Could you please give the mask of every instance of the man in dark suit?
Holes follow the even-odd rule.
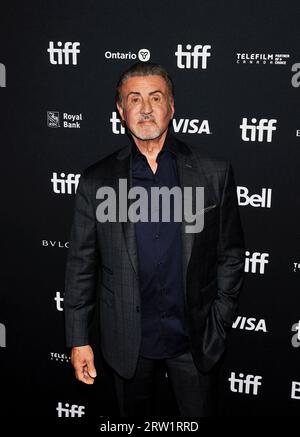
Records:
[[[77,379],[91,385],[96,375],[90,337],[91,323],[98,296],[101,349],[104,358],[113,370],[121,416],[151,416],[151,400],[155,367],[159,361],[164,363],[175,394],[181,416],[200,417],[214,414],[215,388],[218,365],[225,350],[226,340],[236,312],[238,297],[242,287],[244,270],[244,242],[238,209],[236,190],[232,169],[229,163],[206,155],[199,147],[191,147],[175,138],[168,130],[174,111],[173,84],[165,69],[157,64],[140,62],[122,74],[117,87],[116,102],[119,113],[131,139],[128,145],[86,169],[81,176],[76,195],[75,210],[67,262],[65,297],[65,313],[67,346],[72,348],[71,357]],[[100,198],[99,188],[105,187],[119,199],[117,214],[127,202],[132,206],[132,199],[124,199],[124,192],[119,182],[128,182],[126,196],[131,188],[140,187],[151,196],[153,187],[173,189],[179,187],[204,187],[204,208],[196,212],[204,215],[204,226],[201,232],[187,232],[188,219],[184,213],[180,223],[172,214],[170,220],[164,221],[161,215],[164,204],[160,203],[157,210],[160,219],[135,221],[122,218],[103,221],[99,215]],[[154,207],[148,198],[143,207]],[[106,205],[109,211],[115,211],[109,200]],[[174,214],[175,204],[170,202],[170,211]]]

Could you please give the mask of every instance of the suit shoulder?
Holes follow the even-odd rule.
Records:
[[[209,152],[201,146],[188,145],[189,148],[197,161],[201,167],[207,171],[222,172],[226,172],[231,163],[223,157],[217,156]]]
[[[129,146],[125,146],[120,148],[99,160],[93,163],[87,167],[83,170],[81,176],[85,179],[94,179],[111,177],[114,173],[114,168],[116,164],[119,153],[126,150]]]

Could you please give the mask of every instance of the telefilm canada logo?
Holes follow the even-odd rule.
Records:
[[[59,128],[61,127],[69,129],[80,129],[82,120],[83,120],[82,113],[75,114],[71,114],[66,112],[63,112],[61,118],[60,116],[60,112],[56,111],[47,111],[47,126],[50,128]]]
[[[236,64],[259,65],[287,65],[288,59],[289,61],[290,56],[289,54],[267,53],[243,53],[236,53]]]
[[[0,63],[0,87],[6,87],[6,68],[4,64],[2,63]]]
[[[141,48],[143,49],[139,49],[137,53],[129,51],[130,52],[123,52],[117,51],[115,52],[107,50],[104,54],[104,57],[109,60],[138,60],[142,62],[146,62],[150,60],[151,55],[150,50],[149,50],[145,48]]]

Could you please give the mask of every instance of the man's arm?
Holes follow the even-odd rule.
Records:
[[[243,285],[244,277],[245,248],[244,237],[239,213],[235,181],[231,165],[228,162],[226,173],[220,208],[220,230],[218,248],[218,267],[217,272],[218,294],[216,301],[214,303],[214,308],[220,318],[225,329],[230,328],[234,319],[239,295]]]
[[[99,263],[99,256],[97,248],[96,223],[95,210],[94,212],[91,187],[91,183],[83,173],[80,179],[76,195],[73,221],[71,230],[66,269],[64,305],[66,338],[66,345],[73,348],[71,354],[71,360],[76,372],[76,377],[82,381],[88,383],[93,383],[92,378],[96,376],[93,358],[93,352],[90,346],[90,330],[96,302],[96,291]]]

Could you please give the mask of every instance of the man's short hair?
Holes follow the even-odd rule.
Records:
[[[174,98],[174,85],[172,80],[170,76],[164,67],[158,64],[150,62],[137,62],[125,71],[123,72],[118,81],[116,89],[115,101],[120,104],[122,102],[121,91],[122,86],[126,80],[130,78],[130,77],[143,76],[158,75],[162,77],[165,81],[167,85],[170,97]]]

